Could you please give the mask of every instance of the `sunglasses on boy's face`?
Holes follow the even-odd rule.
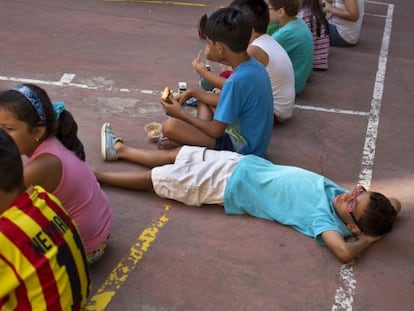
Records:
[[[351,197],[347,204],[347,211],[350,215],[354,222],[359,228],[360,226],[353,213],[357,204],[357,198],[361,193],[366,192],[366,189],[361,185],[356,186],[351,193]],[[362,228],[359,229],[362,230]]]

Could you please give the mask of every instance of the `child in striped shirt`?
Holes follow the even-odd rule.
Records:
[[[330,41],[329,38],[329,28],[327,20],[321,4],[320,0],[303,0],[302,9],[297,15],[303,19],[310,29],[313,35],[314,45],[314,52],[313,69],[318,70],[328,70],[328,61]]]
[[[58,200],[39,186],[25,187],[23,177],[23,166],[18,148],[11,137],[4,130],[0,129],[0,270],[2,281],[0,285],[0,310],[82,310],[86,303],[90,283],[85,252],[79,233],[75,225]]]

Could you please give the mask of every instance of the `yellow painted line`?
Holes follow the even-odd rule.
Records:
[[[166,205],[164,208],[164,213],[158,218],[156,222],[142,231],[135,244],[129,249],[129,255],[121,260],[112,271],[102,285],[97,291],[95,295],[89,299],[86,310],[100,311],[106,308],[116,294],[119,289],[125,282],[130,274],[136,267],[139,262],[143,257],[157,237],[161,228],[165,226],[168,221],[168,211],[170,210],[170,206]]]
[[[160,4],[166,4],[182,6],[205,7],[207,7],[207,4],[196,3],[180,2],[174,1],[170,1],[150,0],[105,0],[103,1],[110,2],[128,2],[141,3]]]

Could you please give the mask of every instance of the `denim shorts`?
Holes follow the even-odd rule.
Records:
[[[329,23],[328,22],[329,27],[329,31],[330,43],[331,46],[339,46],[344,47],[349,46],[353,46],[356,44],[353,44],[349,43],[341,37],[337,29],[337,26],[333,24]]]

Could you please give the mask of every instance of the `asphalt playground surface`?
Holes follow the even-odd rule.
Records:
[[[276,163],[303,167],[322,174],[350,189],[359,181],[374,190],[401,199],[403,208],[393,230],[352,263],[343,265],[326,249],[318,245],[316,241],[282,225],[245,216],[226,216],[219,206],[195,208],[159,198],[153,193],[142,193],[104,187],[113,207],[114,221],[109,247],[102,261],[91,268],[92,287],[87,310],[191,311],[196,310],[414,310],[414,211],[413,122],[414,42],[412,38],[414,4],[408,0],[385,0],[377,2],[367,1],[360,44],[353,48],[331,48],[329,71],[314,73],[304,91],[297,99],[293,119],[275,130],[266,157]],[[141,170],[138,166],[123,162],[105,163],[100,158],[100,129],[103,122],[110,121],[113,129],[131,145],[143,148],[157,148],[145,139],[144,124],[162,120],[164,114],[159,103],[159,94],[166,84],[175,89],[180,81],[186,81],[189,88],[198,88],[198,79],[190,63],[205,46],[196,33],[196,23],[203,13],[210,13],[228,2],[184,0],[180,2],[157,1],[51,0],[0,0],[0,88],[5,89],[22,82],[33,82],[46,89],[53,101],[63,100],[78,122],[79,135],[85,146],[88,160],[93,167],[108,170]],[[211,64],[214,72],[221,68],[215,64]]]

